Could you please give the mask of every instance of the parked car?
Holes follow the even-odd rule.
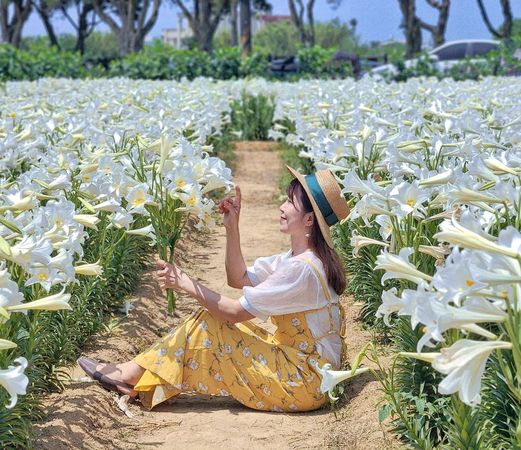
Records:
[[[298,72],[299,66],[295,56],[286,56],[288,57],[276,58],[271,60],[268,64],[268,68],[271,74],[275,74],[279,75],[290,74]]]
[[[477,62],[482,61],[484,56],[491,51],[496,50],[500,44],[496,41],[490,40],[478,40],[470,39],[468,40],[460,40],[448,42],[429,51],[428,54],[431,61],[437,70],[444,73],[448,72],[450,68],[457,64],[466,57],[470,57],[472,62]],[[379,78],[384,75],[396,75],[398,71],[397,67],[393,64],[387,64],[374,68],[368,73]],[[418,62],[418,58],[405,60],[405,68],[413,68]]]

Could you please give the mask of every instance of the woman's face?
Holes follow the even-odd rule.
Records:
[[[280,231],[292,235],[305,234],[309,232],[313,219],[312,220],[313,213],[304,213],[304,208],[297,195],[289,198],[280,206],[280,217],[279,221],[280,225]]]

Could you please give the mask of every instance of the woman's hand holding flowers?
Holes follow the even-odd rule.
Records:
[[[176,264],[172,264],[168,263],[160,259],[156,261],[156,265],[158,268],[157,272],[160,284],[161,289],[165,290],[170,288],[173,289],[181,289],[181,280],[184,273]]]

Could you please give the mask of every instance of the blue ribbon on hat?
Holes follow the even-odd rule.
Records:
[[[332,209],[323,192],[316,178],[315,174],[309,174],[304,177],[307,185],[313,196],[327,224],[331,226],[338,222],[338,218]]]

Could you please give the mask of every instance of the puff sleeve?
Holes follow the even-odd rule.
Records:
[[[244,286],[243,295],[239,300],[243,308],[255,316],[265,320],[270,316],[279,315],[309,310],[323,306],[320,301],[320,282],[310,265],[296,257],[282,261],[276,271],[266,276],[264,280],[255,286]]]
[[[266,278],[272,274],[276,269],[281,259],[284,257],[285,253],[278,254],[266,257],[260,257],[256,259],[253,265],[247,267],[247,274],[253,286],[256,286],[266,280]]]

